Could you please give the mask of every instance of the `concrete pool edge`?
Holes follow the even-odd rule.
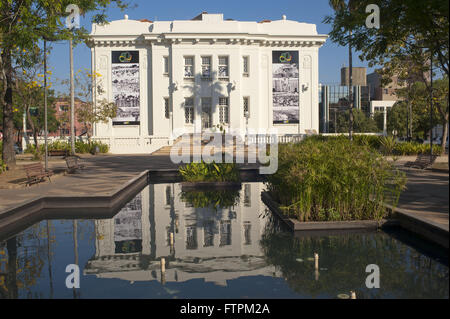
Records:
[[[120,208],[126,201],[131,199],[137,192],[151,182],[168,182],[180,178],[178,168],[165,168],[163,169],[147,169],[122,184],[116,189],[106,194],[94,195],[78,194],[58,195],[40,195],[22,202],[14,206],[3,209],[0,213],[0,237],[6,237],[11,235],[13,229],[21,229],[29,226],[43,219],[71,219],[94,218],[100,219],[105,218],[111,218]],[[239,169],[242,180],[248,180],[254,178],[258,175],[259,169],[243,167]]]
[[[9,233],[12,228],[20,228],[21,225],[27,225],[36,220],[48,217],[49,214],[53,218],[52,211],[71,210],[89,211],[84,215],[88,216],[91,214],[100,218],[106,218],[125,201],[133,197],[137,192],[148,184],[150,170],[146,170],[135,177],[129,180],[114,191],[110,193],[102,195],[94,195],[90,196],[86,195],[48,196],[42,195],[21,203],[17,206],[0,211],[0,231],[4,236],[4,233]],[[56,216],[64,219],[65,216],[60,214]],[[73,219],[70,215],[66,219]],[[94,209],[97,213],[92,213]]]
[[[357,221],[325,222],[301,222],[295,219],[287,217],[280,212],[279,204],[274,201],[267,192],[261,192],[262,201],[267,205],[271,212],[275,214],[291,231],[298,232],[316,231],[353,230],[361,229],[370,230],[378,229],[382,227],[393,226],[399,226],[447,249],[449,248],[449,232],[438,225],[414,215],[406,210],[398,208],[393,208],[392,206],[385,204],[386,208],[392,212],[393,219],[384,219],[380,221],[373,221],[369,220]]]

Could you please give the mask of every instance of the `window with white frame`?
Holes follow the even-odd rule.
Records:
[[[224,80],[228,80],[229,78],[229,60],[228,56],[219,56],[219,63],[218,68],[219,72],[219,79]]]
[[[201,56],[202,66],[201,64],[202,74],[202,79],[207,79],[207,80],[211,78],[211,57],[209,56],[203,56],[202,58]]]
[[[184,78],[190,79],[194,78],[194,57],[192,56],[188,56],[190,57],[184,57]]]
[[[249,56],[243,56],[243,76],[244,76],[248,77],[249,75]]]
[[[229,122],[229,99],[226,97],[220,97],[219,100],[219,119],[220,123],[223,123],[228,124]]]
[[[164,97],[164,110],[165,118],[167,119],[169,118],[170,106],[170,101],[168,97]]]
[[[207,129],[212,127],[212,120],[211,101],[211,97],[204,97],[202,98],[201,99],[201,104],[202,112],[201,117],[202,129]]]
[[[250,117],[250,104],[249,97],[243,97],[243,112],[244,118]]]
[[[191,96],[190,98],[185,98],[184,106],[185,114],[185,124],[193,124],[194,122],[194,100]]]
[[[169,58],[168,56],[164,56],[163,59],[163,73],[164,75],[168,75],[169,73]]]

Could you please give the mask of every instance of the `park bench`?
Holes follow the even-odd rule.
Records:
[[[49,156],[67,156],[69,155],[69,151],[67,150],[49,150],[48,153]]]
[[[416,159],[415,161],[410,161],[406,163],[405,162],[405,167],[409,167],[414,168],[424,169],[432,165],[435,161],[437,157],[437,155],[432,155],[431,158],[429,154],[419,154]]]
[[[45,178],[48,178],[51,183],[50,177],[54,173],[50,170],[46,171],[41,163],[33,163],[35,164],[24,165],[24,168],[26,172],[27,178],[27,185],[29,186],[33,184],[41,182],[45,180]]]
[[[68,173],[72,173],[76,171],[78,169],[82,169],[86,166],[83,164],[78,163],[78,161],[79,157],[75,156],[68,156],[65,158],[67,166],[67,171]]]

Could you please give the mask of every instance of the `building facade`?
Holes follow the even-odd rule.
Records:
[[[366,68],[364,67],[352,67],[352,85],[355,86],[366,86]],[[341,70],[341,86],[348,86],[349,84],[349,67],[342,67]]]
[[[320,133],[336,133],[337,121],[339,114],[348,111],[349,107],[349,93],[348,86],[338,85],[321,85],[319,88],[319,103]],[[369,116],[371,102],[370,101],[371,98],[369,88],[368,86],[364,86],[354,85],[352,89],[353,105],[354,109],[362,110]]]
[[[55,115],[57,119],[60,124],[56,132],[49,132],[49,137],[60,137],[64,138],[70,136],[70,98],[57,98],[54,103]],[[76,114],[77,110],[86,103],[76,97],[74,102],[75,110],[75,115],[74,124],[75,136],[81,136],[86,134],[86,128],[84,124],[79,122]],[[91,132],[88,133],[92,134]]]
[[[169,144],[177,137],[184,133],[197,133],[214,131],[219,124],[229,132],[243,134],[248,129],[266,132],[275,128],[279,134],[304,134],[306,130],[319,130],[318,89],[318,51],[328,36],[317,34],[316,25],[287,20],[285,16],[276,21],[246,22],[223,19],[223,15],[203,13],[191,20],[167,21],[130,20],[126,17],[103,26],[94,24],[90,41],[93,71],[102,75],[97,78],[94,103],[103,100],[114,101],[119,106],[117,117],[106,124],[101,123],[94,125],[94,138],[109,144],[112,153],[149,153]]]

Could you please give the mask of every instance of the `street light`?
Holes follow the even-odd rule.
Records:
[[[48,168],[48,121],[47,117],[48,110],[47,101],[48,97],[47,90],[47,41],[54,41],[56,40],[54,36],[48,36],[44,35],[43,37],[44,45],[44,56],[43,60],[44,68],[44,130],[45,152],[45,169],[47,172]]]

